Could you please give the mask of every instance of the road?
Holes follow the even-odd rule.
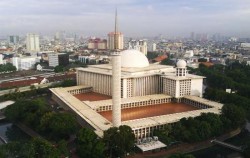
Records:
[[[8,79],[0,79],[0,83],[8,81],[15,81],[24,80],[28,78],[35,77],[39,77],[37,76],[42,77],[47,77],[58,74],[62,74],[63,73],[59,73],[49,72],[50,73],[45,73],[33,75],[21,77],[17,77]]]
[[[15,92],[16,90],[16,88],[14,88],[12,89],[4,90],[0,91],[0,96],[5,95],[3,94],[8,94],[12,92]],[[36,88],[41,87],[39,88],[44,88],[52,85],[56,83],[47,83],[49,84],[44,84],[34,85]],[[19,87],[18,90],[20,92],[29,91],[30,89],[31,91],[30,86],[25,86],[27,87]]]

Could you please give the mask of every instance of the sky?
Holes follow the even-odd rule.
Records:
[[[250,37],[250,0],[0,0],[0,35],[19,35],[29,33],[36,33],[52,35],[61,30],[66,31],[66,33],[74,33],[89,36],[104,36],[109,32],[114,31],[114,24],[115,8],[118,7],[118,13],[119,31],[123,32],[124,36],[135,37],[143,37],[156,36],[160,34],[164,36],[189,36],[190,32],[201,33],[206,33],[210,34],[219,33],[223,35],[241,37]]]

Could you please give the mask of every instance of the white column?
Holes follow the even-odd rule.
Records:
[[[119,53],[114,53],[112,56],[112,101],[113,105],[112,116],[112,120],[113,126],[118,127],[121,125],[121,57]]]

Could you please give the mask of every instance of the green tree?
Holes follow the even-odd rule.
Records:
[[[62,154],[60,155],[63,155],[63,157],[69,157],[70,155],[70,153],[67,146],[67,142],[65,140],[61,140],[57,143],[57,147],[58,151]]]
[[[35,153],[35,157],[42,158],[51,158],[60,157],[61,155],[60,153],[52,144],[45,140],[41,138],[36,138],[31,141],[32,146],[34,146]]]
[[[127,154],[125,153],[131,152],[134,146],[135,141],[135,137],[132,130],[129,126],[123,125],[118,128],[117,127],[113,127],[104,132],[104,136],[103,139],[108,149],[108,153],[109,153],[111,157],[123,157]]]
[[[3,157],[10,158],[14,157],[33,158],[57,158],[61,157],[62,153],[53,145],[49,142],[44,139],[40,138],[35,138],[32,140],[24,143],[22,142],[11,142],[7,144],[0,146],[0,156]]]
[[[158,136],[159,140],[166,144],[168,144],[172,142],[173,140],[171,135],[173,131],[172,130],[171,126],[167,125],[165,128],[160,130],[161,129],[155,130],[154,131],[154,136]]]
[[[207,59],[203,58],[198,59],[198,62],[207,62]]]
[[[168,157],[171,158],[195,158],[193,155],[189,154],[182,154],[178,153],[180,154],[174,154]]]
[[[41,131],[48,134],[51,139],[56,140],[64,139],[69,138],[69,136],[76,133],[77,127],[77,123],[75,118],[74,115],[73,115],[69,113],[48,113],[44,115],[43,115],[40,122],[40,127]]]
[[[58,73],[59,72],[63,72],[64,71],[64,67],[62,66],[58,66],[60,65],[56,66],[54,69],[54,72]]]
[[[36,129],[39,125],[40,122],[40,118],[48,111],[48,106],[43,99],[36,99],[34,100],[19,100],[10,106],[7,107],[4,112],[7,119],[14,122],[18,122],[20,121],[27,125]]]
[[[68,79],[63,81],[62,80],[61,86],[64,87],[76,86],[76,82],[77,81]]]
[[[104,144],[101,140],[94,132],[94,131],[87,128],[81,128],[77,135],[76,142],[76,149],[78,156],[82,157],[83,158],[87,157],[90,158],[99,158],[104,157],[104,149],[105,145]]]
[[[230,120],[231,122],[231,124],[232,128],[236,128],[241,126],[245,124],[246,116],[244,110],[240,107],[233,104],[225,104],[222,109],[222,116],[223,116]]]

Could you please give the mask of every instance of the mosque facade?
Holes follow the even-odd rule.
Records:
[[[134,50],[126,50],[121,52],[116,56],[112,58],[113,65],[109,64],[97,65],[90,65],[86,68],[77,68],[77,86],[64,88],[54,88],[50,89],[53,93],[52,98],[60,105],[67,110],[73,111],[76,115],[81,125],[90,127],[101,137],[103,132],[111,127],[122,125],[127,125],[131,127],[137,139],[152,136],[154,130],[163,128],[167,125],[174,124],[183,118],[200,116],[203,113],[214,113],[219,114],[223,105],[206,99],[202,98],[203,76],[188,74],[186,67],[186,63],[183,59],[178,61],[176,67],[149,63],[145,55],[138,51]],[[86,97],[83,101],[76,96],[80,95],[85,96],[88,94],[109,96],[110,98],[98,100],[92,100]],[[178,108],[171,113],[167,110],[169,105],[178,107],[179,103],[189,106],[189,110],[178,111]],[[142,108],[144,113],[136,112]]]

